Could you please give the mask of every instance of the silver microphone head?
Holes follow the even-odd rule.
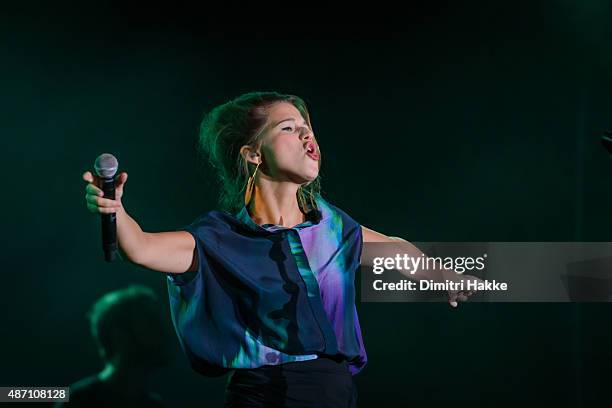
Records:
[[[103,178],[110,178],[114,177],[118,169],[118,161],[112,154],[104,153],[97,157],[94,164],[94,168],[97,176]]]

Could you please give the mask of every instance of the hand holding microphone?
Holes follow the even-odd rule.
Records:
[[[109,154],[102,154],[97,158],[94,166],[96,170],[96,176],[87,170],[83,175],[83,180],[87,182],[85,198],[88,210],[95,214],[101,214],[102,222],[102,237],[103,247],[105,254],[105,259],[110,262],[115,259],[117,247],[116,232],[116,212],[122,210],[122,206],[121,199],[123,195],[124,186],[128,177],[127,173],[123,172],[116,177],[115,176],[118,166],[116,158]]]

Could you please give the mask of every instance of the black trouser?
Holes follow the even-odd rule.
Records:
[[[227,382],[225,407],[285,407],[356,408],[357,391],[346,361],[337,362],[329,358],[320,356],[316,359],[307,361],[287,363],[273,366],[265,366],[253,369],[237,369],[232,372]]]

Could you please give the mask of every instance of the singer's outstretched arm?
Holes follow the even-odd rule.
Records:
[[[195,257],[195,241],[192,235],[185,231],[175,231],[151,233],[143,231],[139,225],[127,212],[121,202],[124,186],[127,180],[127,173],[121,173],[117,178],[115,190],[115,200],[104,198],[102,190],[98,186],[98,180],[89,172],[84,172],[83,179],[89,183],[86,187],[86,198],[87,206],[90,212],[100,214],[116,213],[117,239],[119,247],[125,258],[131,262],[156,271],[167,273],[182,273],[194,269],[197,265]]]
[[[405,254],[414,258],[418,258],[425,255],[419,248],[406,240],[398,237],[391,237],[362,226],[362,235],[363,243],[387,243],[388,245],[378,247],[376,256],[386,258],[393,258],[398,254]],[[430,279],[437,282],[470,280],[474,280],[478,281],[479,279],[473,276],[460,274],[451,269],[421,268],[417,268],[416,270],[406,273],[402,270],[399,272],[413,280]],[[466,301],[475,292],[471,291],[448,291],[448,299],[451,306],[457,307],[459,301]],[[362,265],[373,266],[372,254],[367,255],[364,250],[361,260]]]
[[[131,262],[156,271],[171,273],[182,273],[192,269],[195,265],[194,259],[195,241],[192,235],[185,231],[174,231],[150,233],[142,231],[138,224],[122,207],[117,213],[117,235],[119,248]]]

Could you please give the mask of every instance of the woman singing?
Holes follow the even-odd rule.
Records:
[[[87,207],[93,213],[116,213],[118,243],[125,257],[132,262],[152,270],[167,273],[172,318],[181,345],[195,370],[209,376],[231,373],[227,383],[226,407],[355,407],[357,395],[352,377],[365,367],[367,358],[355,305],[354,281],[364,242],[399,242],[362,226],[343,211],[324,200],[320,193],[319,175],[321,154],[304,101],[298,97],[271,92],[257,92],[243,95],[212,110],[202,121],[199,143],[221,180],[220,211],[207,212],[181,231],[145,233],[124,208],[121,201],[127,174],[118,175],[115,200],[104,199],[97,180],[90,172],[85,172]],[[470,293],[451,293],[450,302],[455,307],[457,300],[466,300]],[[402,250],[420,254],[417,248],[403,240]]]

